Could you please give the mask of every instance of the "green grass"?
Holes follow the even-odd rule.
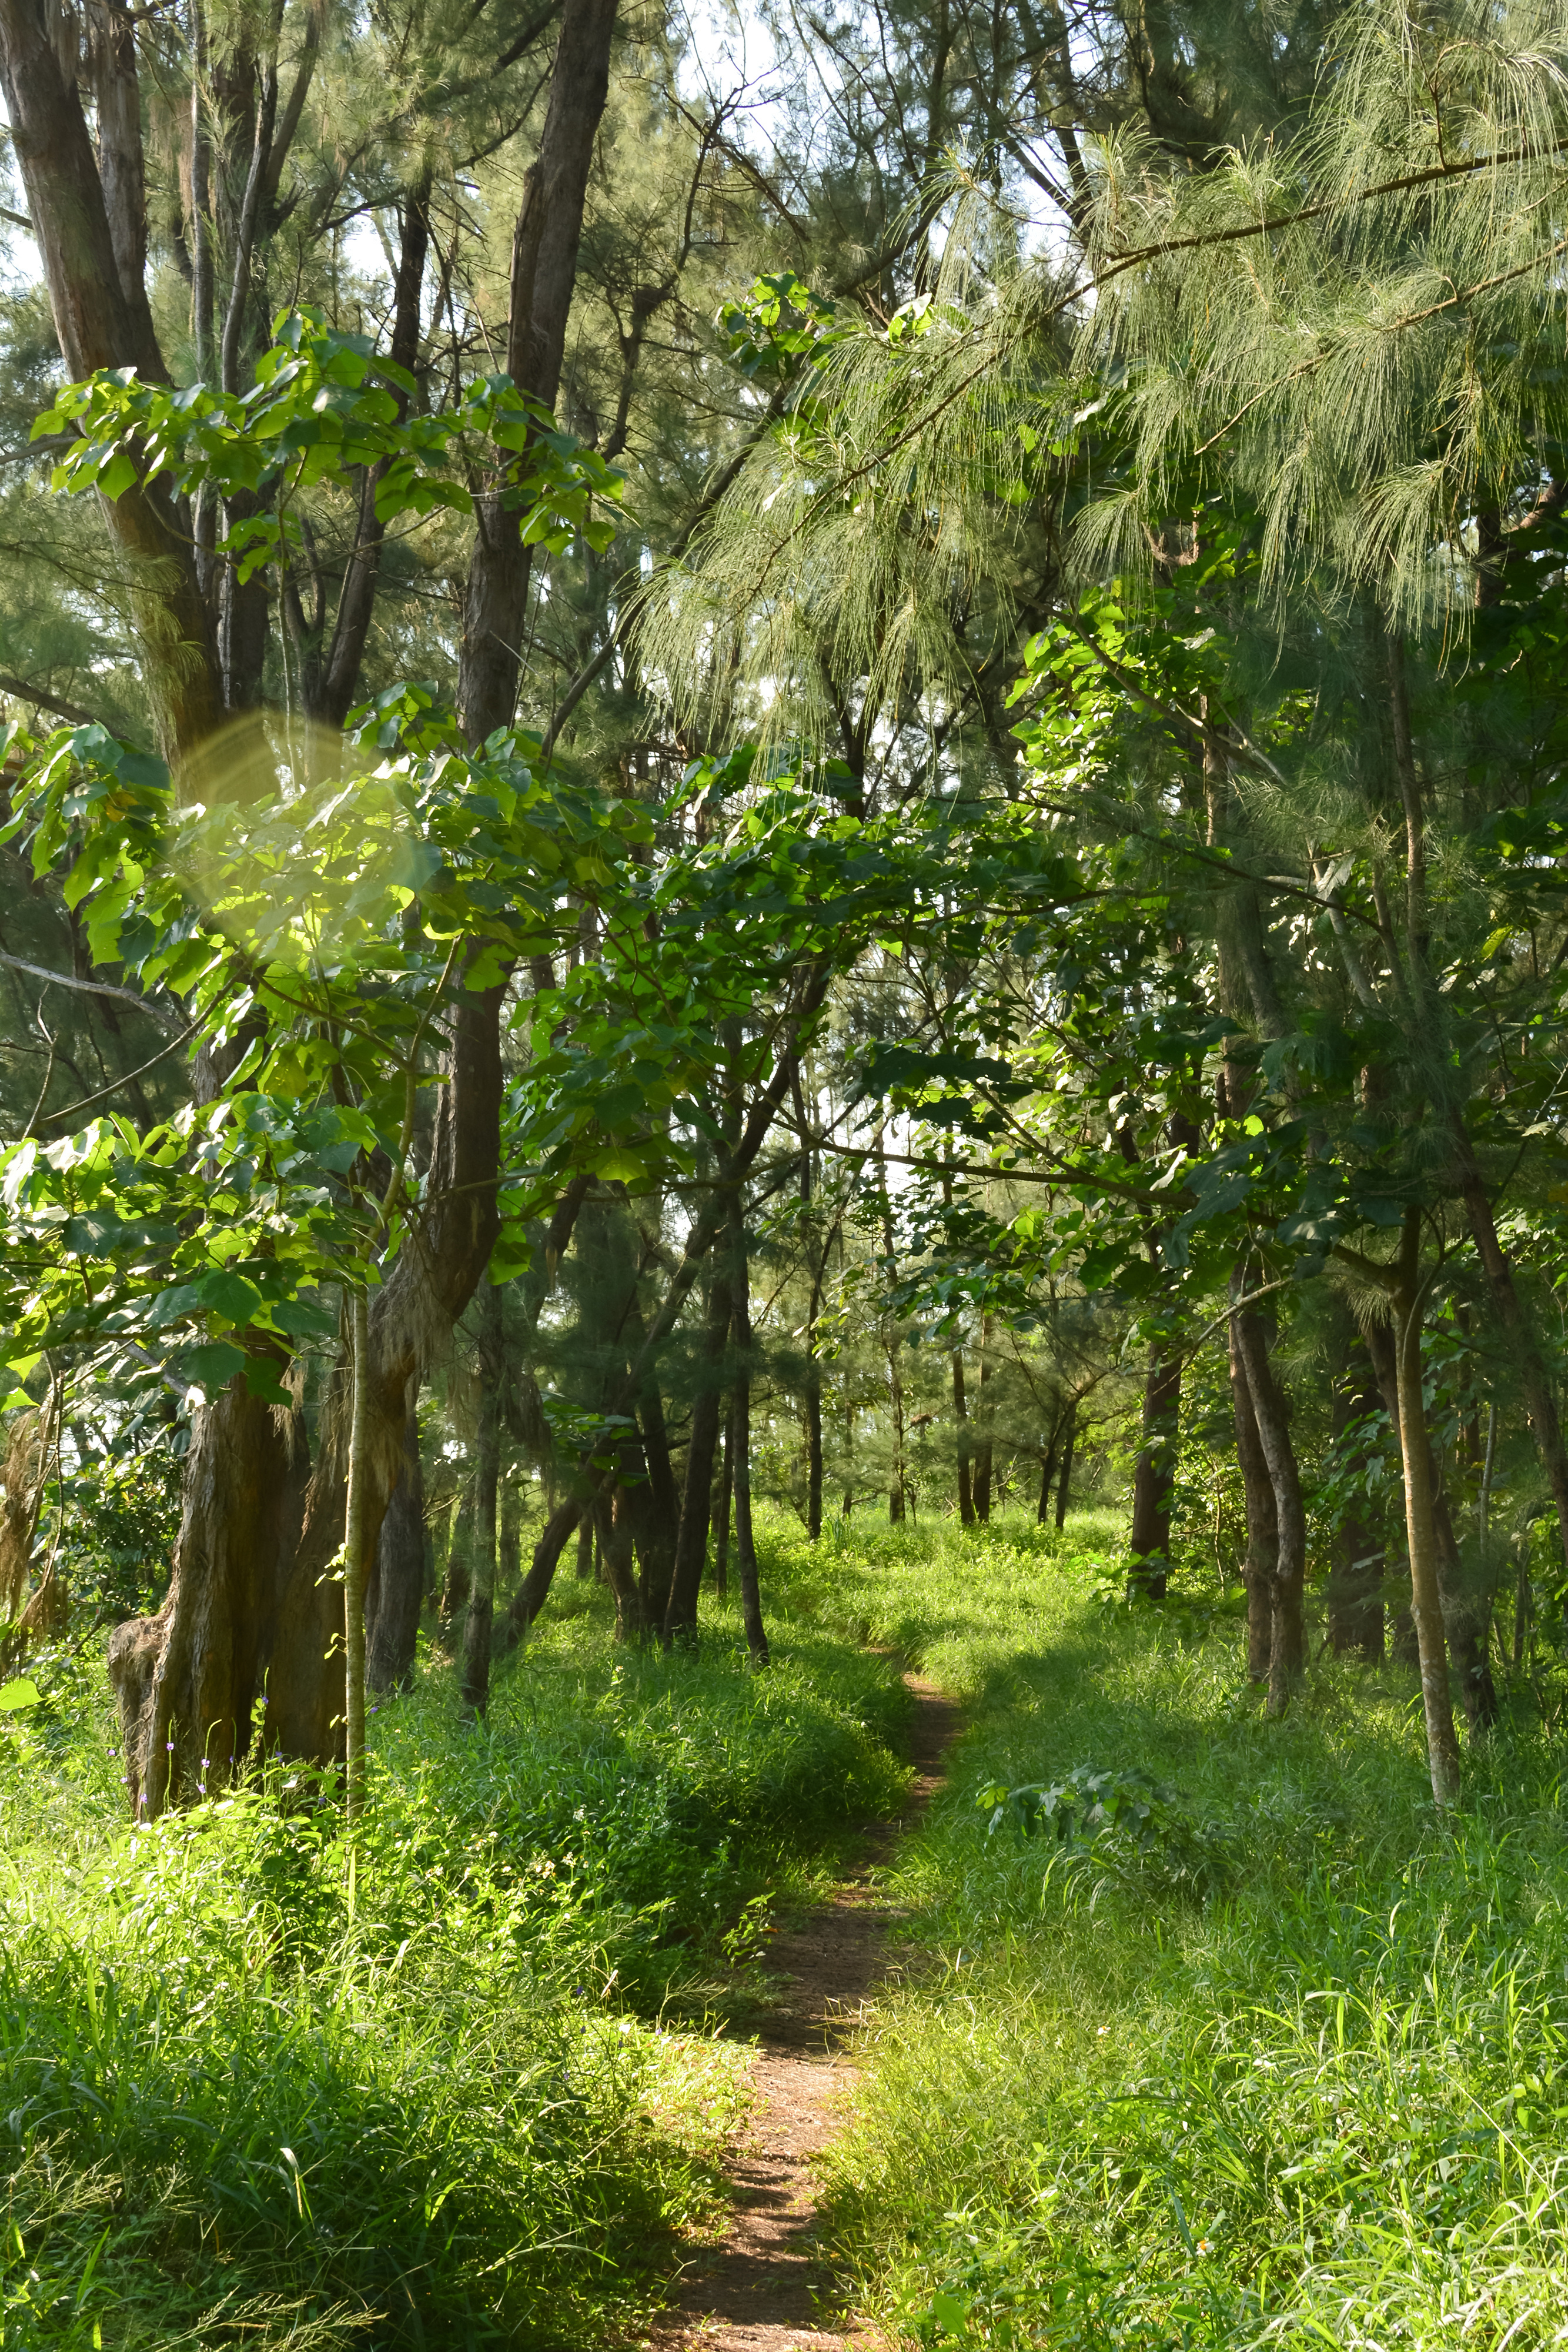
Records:
[[[832,2157],[830,2217],[852,2299],[916,2343],[956,2346],[1238,2347],[1290,2340],[1348,2346],[1560,2344],[1568,2293],[1563,2123],[1568,2115],[1568,1832],[1557,1756],[1531,1714],[1470,1757],[1463,1816],[1439,1824],[1429,1802],[1416,1692],[1402,1675],[1318,1664],[1307,1696],[1282,1723],[1266,1722],[1243,1681],[1239,1627],[1201,1615],[1108,1610],[1095,1590],[1114,1527],[1078,1520],[1061,1544],[1019,1524],[914,1543],[905,1562],[886,1559],[879,1612],[967,1709],[946,1790],[904,1850],[889,1892],[908,1909],[912,1983],[879,2008],[857,2123]],[[1124,1832],[1074,1844],[988,1829],[975,1795],[984,1785],[1055,1782],[1082,1764],[1151,1778],[1162,1790],[1143,1840]]]
[[[568,1586],[550,1626],[502,1672],[486,1727],[462,1721],[447,1663],[426,1664],[415,1691],[377,1710],[369,1824],[350,1857],[336,1806],[317,1807],[291,1772],[135,1834],[127,1830],[100,1668],[43,1668],[48,1706],[0,1732],[0,2343],[10,2352],[60,2347],[598,2345],[622,2339],[662,2292],[685,2231],[716,2215],[717,2156],[743,2095],[745,2048],[714,2032],[721,2010],[746,2015],[773,1898],[805,1891],[862,1821],[896,1807],[905,1781],[894,1748],[904,1698],[888,1664],[783,1616],[776,1672],[753,1677],[726,1619],[695,1659],[613,1655],[602,1594]]]
[[[1545,2352],[1568,2310],[1562,2147],[1568,2113],[1568,1832],[1555,1751],[1525,1706],[1469,1764],[1463,1812],[1443,1824],[1430,1809],[1416,1691],[1403,1675],[1317,1663],[1303,1701],[1272,1723],[1243,1683],[1239,1625],[1201,1602],[1134,1615],[1113,1603],[1119,1519],[1083,1513],[1058,1538],[1017,1516],[967,1535],[943,1521],[892,1530],[868,1514],[809,1546],[790,1521],[766,1523],[763,1565],[779,1664],[750,1675],[732,1616],[718,1612],[695,1657],[613,1654],[602,1593],[567,1580],[539,1637],[503,1669],[486,1727],[461,1720],[444,1661],[373,1718],[372,1808],[356,1855],[307,1789],[254,1789],[133,1836],[125,1829],[100,1667],[47,1665],[48,1706],[0,1729],[0,2347],[611,2347],[636,2342],[691,2235],[717,2225],[721,2145],[740,2115],[773,1911],[802,1903],[904,1790],[902,1661],[919,1665],[964,1704],[948,1783],[889,1872],[904,1967],[872,2017],[856,2116],[829,2164],[825,2219],[849,2299],[905,2345],[1170,2352],[1281,2343]],[[1110,1774],[1129,1804],[1100,1836],[1022,1835],[979,1791],[1061,1781],[1079,1766]]]

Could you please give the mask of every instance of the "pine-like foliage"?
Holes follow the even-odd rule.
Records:
[[[1319,97],[1297,135],[1228,154],[1212,171],[1173,176],[1146,143],[1127,133],[1102,146],[1087,253],[1098,296],[1082,328],[1081,356],[1120,375],[1136,456],[1127,486],[1085,509],[1079,545],[1093,564],[1146,562],[1147,533],[1220,478],[1260,511],[1266,576],[1281,591],[1325,559],[1343,583],[1370,587],[1400,626],[1469,606],[1476,518],[1533,499],[1563,427],[1564,214],[1568,207],[1568,37],[1561,9],[1531,0],[1460,0],[1440,9],[1377,5],[1358,11],[1326,59]]]
[[[656,573],[644,594],[639,632],[643,659],[685,720],[726,724],[765,740],[785,734],[819,743],[852,730],[907,722],[913,706],[932,721],[964,697],[1012,608],[1032,455],[1061,426],[1066,403],[1066,349],[1051,336],[1067,290],[1052,265],[1021,261],[1010,223],[975,182],[955,169],[929,287],[887,318],[829,326],[775,431],[760,442],[684,561]]]

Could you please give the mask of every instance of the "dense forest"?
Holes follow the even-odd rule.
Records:
[[[1561,2155],[1568,1957],[1561,1750],[1568,1690],[1568,26],[1542,0],[767,0],[700,17],[600,0],[0,0],[0,2346],[1166,2346],[1557,2344],[1568,2271]],[[834,2129],[793,2156],[805,2252],[747,2236],[745,2161],[796,2021],[833,2061]],[[881,1956],[819,1986],[800,1955],[850,1906]]]

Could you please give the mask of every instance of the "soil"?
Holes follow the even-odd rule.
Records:
[[[900,1832],[924,1807],[942,1779],[944,1754],[956,1729],[956,1710],[929,1683],[908,1674],[904,1678],[916,1703],[909,1750],[915,1774],[902,1822],[868,1827],[862,1860],[821,1908],[775,1940],[769,1961],[780,1982],[751,2071],[754,2102],[746,2133],[731,2149],[727,2168],[736,2208],[729,2232],[716,2247],[695,2259],[673,2312],[650,2341],[650,2352],[866,2352],[884,2339],[863,2332],[840,2334],[822,2320],[832,2283],[817,2242],[815,2161],[842,2128],[854,2074],[852,2046],[867,2006],[894,1973],[885,1930],[896,1915],[877,1890],[875,1876]]]

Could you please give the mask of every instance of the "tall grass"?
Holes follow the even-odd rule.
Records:
[[[742,2097],[746,2049],[711,2031],[723,2007],[744,2013],[770,1895],[822,1871],[852,1825],[897,1805],[905,1777],[893,1752],[904,1695],[887,1664],[808,1627],[779,1623],[777,1671],[753,1677],[725,1618],[697,1657],[614,1656],[601,1595],[568,1587],[558,1619],[500,1677],[486,1726],[463,1720],[441,1664],[374,1717],[370,1819],[350,1853],[338,1807],[287,1771],[134,1834],[127,1826],[100,1665],[45,1672],[47,1705],[0,1732],[0,2344],[9,2352],[59,2347],[568,2347],[626,2340],[678,2261],[680,2233],[717,2212],[717,2154]]]
[[[1095,1591],[1108,1528],[1071,1521],[1065,1543],[1005,1523],[976,1539],[940,1533],[898,1557],[883,1538],[878,1622],[904,1625],[927,1667],[965,1702],[969,1723],[927,1822],[904,1848],[890,1891],[909,1914],[911,1979],[876,2014],[858,2121],[831,2160],[831,2221],[854,2295],[908,2340],[944,2346],[1249,2347],[1281,2341],[1364,2346],[1545,2347],[1568,2336],[1568,1850],[1559,1759],[1531,1714],[1470,1754],[1462,1815],[1439,1822],[1426,1790],[1417,1696],[1402,1675],[1317,1664],[1308,1694],[1281,1723],[1264,1720],[1244,1682],[1239,1628],[1198,1611],[1128,1614]],[[1151,1828],[1076,1843],[1018,1835],[975,1801],[987,1784],[1052,1783],[1082,1763],[1156,1785]]]

